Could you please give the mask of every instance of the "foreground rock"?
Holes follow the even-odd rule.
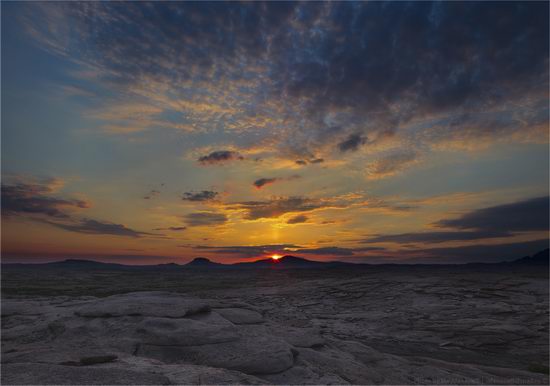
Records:
[[[136,292],[103,298],[77,297],[52,297],[28,299],[7,299],[2,302],[2,384],[398,384],[549,384],[544,365],[548,358],[548,296],[544,281],[521,280],[509,277],[461,286],[460,277],[447,281],[436,281],[408,274],[382,279],[378,276],[310,281],[298,281],[293,285],[203,293],[200,297],[163,292]]]

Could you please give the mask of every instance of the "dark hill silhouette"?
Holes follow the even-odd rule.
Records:
[[[203,257],[198,257],[183,266],[175,263],[169,263],[153,265],[130,265],[115,263],[105,263],[92,260],[76,259],[69,259],[61,261],[45,263],[2,263],[2,266],[9,267],[36,267],[51,268],[74,269],[86,269],[93,270],[97,269],[114,270],[148,270],[212,269],[212,268],[227,269],[254,268],[258,269],[265,268],[285,269],[286,268],[327,268],[353,266],[361,267],[374,266],[390,266],[395,267],[428,266],[439,267],[444,266],[461,267],[459,266],[470,267],[475,266],[489,268],[504,267],[512,265],[533,266],[541,266],[549,264],[549,249],[545,249],[531,256],[527,256],[516,260],[496,263],[439,264],[377,264],[355,263],[334,261],[324,262],[316,261],[290,255],[286,255],[277,260],[270,258],[262,259],[254,261],[231,264],[224,264],[215,262]]]
[[[184,265],[185,268],[199,268],[203,269],[218,268],[222,268],[226,265],[220,263],[214,262],[210,260],[207,258],[201,257],[197,257],[190,262]]]
[[[331,263],[308,260],[308,259],[298,257],[289,255],[285,255],[279,259],[275,260],[271,258],[258,260],[251,262],[245,262],[233,264],[234,267],[245,268],[301,268],[318,267],[327,266]]]
[[[92,260],[76,259],[69,259],[61,261],[48,263],[44,264],[53,267],[81,268],[117,268],[124,267],[124,264],[110,263],[105,263]]]
[[[535,265],[549,265],[549,259],[550,253],[549,255],[549,250],[548,248],[544,250],[537,253],[532,256],[527,256],[513,261],[514,264]]]

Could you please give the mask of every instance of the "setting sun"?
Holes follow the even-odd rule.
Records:
[[[280,259],[281,257],[282,259],[282,256],[278,254],[273,254],[271,257],[272,259],[276,261]]]

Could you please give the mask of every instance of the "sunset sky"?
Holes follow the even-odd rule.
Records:
[[[549,143],[548,132],[549,2],[447,2],[200,3],[2,2],[2,262],[45,262],[73,257],[132,264],[184,263],[199,255],[224,263],[257,259],[276,253],[315,259],[371,263],[390,262],[427,262],[438,263],[505,260],[532,254],[548,246]]]

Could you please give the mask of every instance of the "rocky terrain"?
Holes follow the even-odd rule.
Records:
[[[380,267],[248,271],[244,272],[120,271],[3,269],[1,384],[396,384],[548,384],[548,267]]]

